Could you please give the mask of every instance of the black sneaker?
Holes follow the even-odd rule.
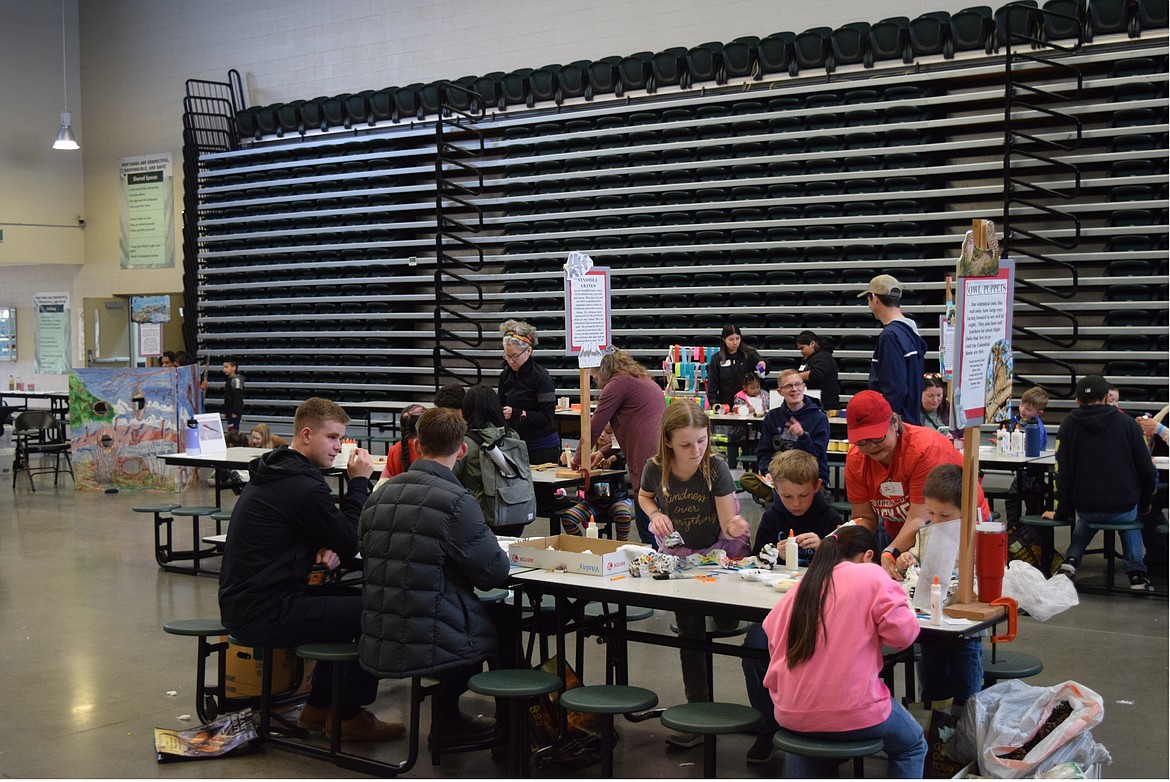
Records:
[[[1058,574],[1063,574],[1067,576],[1071,579],[1075,577],[1077,571],[1078,561],[1074,558],[1065,558],[1058,570]]]
[[[775,749],[773,742],[773,734],[769,733],[765,734],[758,734],[753,744],[749,749],[746,756],[746,763],[759,765],[768,763],[772,759]]]
[[[1154,587],[1148,578],[1145,572],[1139,571],[1129,572],[1130,589],[1135,591],[1154,592]]]

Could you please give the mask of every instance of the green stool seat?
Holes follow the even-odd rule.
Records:
[[[830,503],[832,508],[840,513],[843,518],[847,520],[852,516],[852,504],[847,501],[835,501]]]
[[[135,506],[131,509],[135,512],[146,513],[162,513],[170,511],[181,506],[180,504],[170,503],[161,503],[157,504]]]
[[[229,510],[218,510],[208,515],[212,520],[221,521],[230,521],[233,512]]]
[[[166,633],[183,636],[202,637],[216,635],[227,635],[228,631],[219,620],[203,619],[193,619],[189,620],[173,620],[163,624],[163,628]]]
[[[542,595],[538,611],[542,613],[555,611],[555,597],[547,595]],[[525,601],[522,610],[526,612],[533,612],[533,606],[530,597],[525,593]],[[515,605],[514,595],[510,595],[504,598],[505,605]]]
[[[1039,674],[1043,671],[1043,664],[1039,659],[1026,653],[1007,651],[1002,651],[997,649],[994,653],[995,661],[991,660],[993,655],[992,650],[984,650],[982,659],[984,688],[988,687],[1004,679],[1014,679],[1025,678]]]
[[[303,644],[297,647],[296,655],[304,659],[334,663],[356,662],[358,658],[358,648],[356,642],[319,642]]]
[[[217,512],[221,509],[216,506],[179,506],[172,509],[172,515],[179,516],[189,517],[209,515],[213,513]]]
[[[773,746],[783,751],[805,757],[820,758],[839,761],[853,759],[854,777],[863,777],[863,757],[884,751],[884,743],[880,738],[849,741],[838,741],[801,735],[780,728],[773,734]]]
[[[1046,577],[1052,575],[1052,564],[1055,551],[1054,534],[1055,528],[1071,526],[1071,521],[1060,519],[1048,519],[1040,515],[1025,514],[1020,517],[1020,523],[1029,527],[1037,528],[1040,537],[1041,553],[1040,567]]]
[[[615,616],[618,612],[618,606],[613,606],[606,610],[606,604],[600,603],[589,603],[584,610],[584,616],[592,618]],[[654,617],[654,610],[646,607],[632,606],[625,606],[625,617],[627,622],[640,621]]]
[[[762,715],[754,708],[738,704],[714,702],[696,702],[670,707],[663,712],[660,719],[663,726],[678,731],[704,735],[704,777],[712,778],[716,777],[716,734],[745,733],[755,730],[762,720]]]
[[[568,710],[597,714],[602,716],[602,764],[601,777],[606,778],[613,778],[613,718],[615,714],[627,714],[654,708],[658,703],[657,694],[641,687],[617,685],[594,685],[577,687],[566,691],[559,696],[559,704]]]
[[[521,699],[539,696],[556,691],[561,687],[561,680],[554,674],[532,669],[499,669],[476,674],[468,680],[468,689],[479,694],[507,700],[509,713],[509,740],[511,777],[527,777],[528,771],[527,720],[522,718]]]
[[[1025,514],[1020,517],[1020,522],[1028,526],[1057,528],[1058,527],[1071,526],[1071,522],[1063,519],[1049,519],[1039,515],[1031,515]]]
[[[482,603],[495,603],[505,599],[509,593],[508,589],[498,588],[494,588],[489,590],[484,590],[474,589],[475,593]]]
[[[196,701],[196,712],[201,721],[205,724],[214,720],[218,717],[226,695],[225,672],[225,660],[227,643],[220,639],[229,633],[219,619],[186,619],[167,621],[162,627],[167,634],[197,638]],[[214,684],[208,684],[207,664],[209,659],[213,654],[217,656],[217,676]]]
[[[740,636],[745,634],[751,623],[746,621],[739,621],[735,627],[725,630],[718,629],[715,625],[713,617],[707,617],[707,621],[706,632],[709,638],[724,638]],[[670,628],[673,633],[678,634],[678,628],[676,623],[672,622]]]
[[[1112,591],[1114,587],[1116,567],[1116,563],[1120,556],[1116,550],[1116,532],[1142,530],[1143,526],[1140,521],[1136,521],[1118,524],[1108,523],[1087,523],[1087,526],[1094,530],[1094,536],[1097,530],[1104,532],[1103,548],[1084,552],[1087,553],[1102,553],[1106,561],[1106,591]]]

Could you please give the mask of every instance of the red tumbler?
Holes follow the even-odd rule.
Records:
[[[984,522],[976,525],[976,557],[975,568],[979,602],[989,603],[1002,597],[1002,586],[1007,560],[1007,537],[1005,524],[997,522]]]

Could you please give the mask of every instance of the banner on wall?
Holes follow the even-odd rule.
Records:
[[[121,226],[121,268],[174,268],[174,224],[172,156],[168,153],[121,158],[120,162],[121,200],[120,208]]]
[[[68,292],[61,293],[34,293],[33,298],[34,310],[36,315],[35,354],[35,372],[39,374],[65,374],[70,371],[69,346],[70,297]]]

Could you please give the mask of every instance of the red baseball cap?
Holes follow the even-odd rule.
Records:
[[[854,443],[860,440],[873,439],[885,436],[889,430],[892,409],[886,399],[879,392],[866,390],[853,395],[847,406],[846,413],[848,439]]]

